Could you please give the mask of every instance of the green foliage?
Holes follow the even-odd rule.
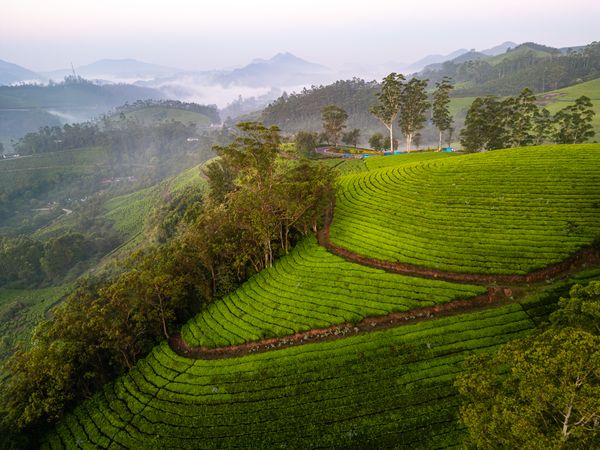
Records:
[[[469,109],[465,122],[465,127],[461,131],[461,143],[466,151],[487,150],[492,150],[500,148],[515,147],[537,144],[550,140],[560,144],[577,143],[584,143],[595,135],[592,124],[592,119],[595,114],[592,103],[588,97],[583,96],[577,99],[574,105],[567,106],[558,112],[553,119],[546,108],[539,109],[536,104],[536,98],[529,89],[524,89],[519,96],[514,98],[510,97],[500,100],[494,97],[476,98]]]
[[[315,149],[318,144],[318,135],[316,132],[300,131],[294,135],[294,141],[298,154],[304,157],[308,157],[314,154]]]
[[[540,145],[550,140],[551,136],[553,135],[554,125],[554,119],[551,115],[548,109],[542,107],[538,112],[534,119],[533,133],[534,135],[534,142],[536,145]]]
[[[331,230],[331,239],[336,244],[363,255],[385,260],[403,262],[456,272],[511,274],[528,272],[562,260],[583,246],[591,244],[600,234],[600,190],[596,187],[600,175],[600,146],[596,144],[581,144],[570,146],[532,147],[466,155],[405,165],[399,165],[342,177]],[[367,167],[394,162],[398,165],[408,154],[366,159]]]
[[[436,88],[433,94],[432,109],[432,121],[433,123],[439,131],[439,136],[438,149],[441,149],[442,143],[442,136],[444,132],[448,133],[448,140],[449,142],[453,123],[453,119],[449,109],[450,99],[449,94],[454,88],[449,77],[444,77],[443,79],[435,84]]]
[[[591,281],[586,287],[576,283],[571,289],[569,297],[561,298],[559,302],[559,309],[551,315],[550,319],[555,326],[565,326],[578,327],[587,330],[600,336],[600,281]]]
[[[469,430],[469,442],[480,448],[494,449],[499,447],[543,449],[592,448],[600,437],[598,422],[600,407],[600,316],[597,309],[600,302],[600,282],[594,281],[587,286],[575,285],[571,290],[570,299],[560,299],[559,308],[551,317],[554,325],[546,331],[525,339],[512,342],[501,347],[496,355],[469,360],[466,373],[457,379],[457,387],[467,402],[461,407],[461,420]]]
[[[457,380],[457,386],[468,403],[461,407],[461,419],[469,431],[469,441],[479,448],[494,449],[500,447],[541,449],[592,448],[600,437],[597,421],[600,402],[599,370],[600,362],[600,338],[587,332],[570,328],[557,330],[553,329],[527,339],[508,344],[501,348],[495,357],[478,359],[470,362],[467,367],[468,373]],[[504,372],[503,368],[508,368],[508,373]]]
[[[321,130],[322,123],[321,112],[324,107],[331,104],[336,104],[348,113],[348,127],[361,129],[364,133],[382,131],[381,123],[369,112],[369,108],[373,101],[373,97],[379,89],[379,84],[375,82],[368,82],[355,78],[351,80],[340,80],[326,86],[314,86],[309,89],[304,88],[301,92],[283,96],[273,102],[262,111],[261,120],[267,125],[276,125],[286,132],[294,133],[302,130],[317,132]]]
[[[147,125],[157,121],[174,120],[184,123],[194,123],[200,126],[205,126],[209,124],[219,124],[221,121],[216,105],[202,105],[194,103],[189,103],[173,100],[137,100],[131,104],[127,103],[115,109],[116,113],[134,117]]]
[[[337,147],[339,139],[343,129],[346,128],[345,123],[349,115],[342,109],[335,105],[327,105],[321,110],[324,134],[328,137],[328,142]]]
[[[369,143],[370,147],[376,150],[380,151],[384,149],[385,148],[383,144],[384,139],[382,134],[380,133],[374,133],[369,139]]]
[[[80,148],[97,146],[102,144],[104,140],[103,136],[98,125],[90,122],[67,124],[62,128],[57,126],[51,127],[46,126],[40,129],[36,132],[29,133],[22,137],[15,145],[15,151],[23,155],[28,155]]]
[[[534,144],[536,141],[535,129],[537,121],[538,127],[538,140],[543,139],[543,133],[540,137],[541,131],[540,122],[536,120],[540,113],[536,104],[536,98],[529,89],[524,89],[517,97],[506,101],[507,126],[510,136],[509,141],[509,145],[504,145],[504,147],[522,147]]]
[[[446,62],[435,68],[423,71],[421,75],[435,81],[441,80],[446,75],[464,87],[457,89],[456,95],[462,96],[501,95],[516,95],[525,88],[530,87],[536,92],[546,92],[596,78],[600,75],[600,43],[594,42],[583,48],[566,54],[560,54],[559,50],[532,43],[525,43],[501,55],[462,62]]]
[[[17,346],[23,349],[27,348],[30,344],[31,333],[35,326],[43,319],[50,308],[60,301],[63,296],[71,289],[71,285],[61,285],[54,287],[35,289],[0,289],[0,340],[0,360],[3,360],[12,353]],[[0,371],[0,379],[2,374]]]
[[[400,102],[400,110],[399,123],[400,129],[406,140],[406,149],[408,152],[411,148],[411,144],[416,134],[423,128],[426,121],[426,112],[430,105],[426,94],[427,80],[421,80],[417,78],[413,78],[403,86]]]
[[[595,113],[592,108],[593,106],[590,99],[584,95],[575,100],[575,105],[568,106],[558,111],[555,117],[555,127],[556,125],[555,142],[564,144],[585,142],[595,135],[591,122]]]
[[[87,250],[85,247],[85,238],[82,234],[76,233],[68,233],[56,238],[52,238],[45,243],[43,256],[41,257],[39,262],[42,269],[48,279],[54,281],[60,280],[75,263],[81,260],[85,259]]]
[[[203,185],[185,187],[185,182],[178,182],[167,208],[156,210],[149,224],[157,229],[158,245],[148,246],[121,262],[111,278],[94,280],[80,286],[35,330],[32,348],[14,354],[8,362],[9,382],[3,387],[4,427],[31,430],[45,423],[56,421],[70,406],[95,392],[109,380],[129,369],[160,339],[168,338],[175,325],[195,313],[204,303],[229,292],[253,273],[271,265],[278,254],[287,252],[291,244],[299,237],[315,230],[334,195],[331,171],[325,166],[303,162],[277,161],[280,139],[276,127],[267,128],[257,123],[243,123],[238,125],[242,133],[231,145],[215,149],[221,154],[219,170],[208,169],[209,178],[225,169],[231,176],[232,183],[224,185],[209,179],[210,186],[220,186],[222,193],[205,201]],[[68,267],[84,244],[80,235],[69,234],[48,240],[41,265],[53,276]]]
[[[383,78],[380,91],[376,93],[377,103],[371,106],[370,111],[376,118],[382,122],[389,132],[389,145],[390,151],[393,151],[391,144],[393,140],[393,127],[402,106],[402,94],[404,87],[403,82],[406,80],[402,74],[391,73]]]
[[[476,98],[469,109],[465,121],[465,127],[460,131],[461,143],[466,151],[488,150],[504,148],[508,145],[508,132],[506,122],[508,118],[508,103],[500,100],[494,97],[489,96],[482,98]]]
[[[352,129],[342,135],[342,142],[345,144],[350,145],[354,147],[357,147],[360,137],[360,130],[358,129]]]

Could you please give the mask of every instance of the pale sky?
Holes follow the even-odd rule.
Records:
[[[507,0],[501,1],[433,0],[299,0],[0,0],[0,58],[37,71],[43,71],[87,64],[102,58],[133,58],[147,62],[186,69],[210,69],[245,64],[256,57],[267,58],[278,52],[289,51],[302,58],[334,68],[346,63],[412,62],[430,53],[448,53],[459,48],[487,48],[505,41],[523,42],[532,41],[553,46],[581,45],[600,39],[600,0]]]

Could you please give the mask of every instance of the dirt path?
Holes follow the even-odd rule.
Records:
[[[600,266],[600,250],[591,247],[585,248],[561,262],[525,275],[491,275],[447,272],[408,264],[396,263],[365,257],[331,243],[329,235],[332,216],[331,210],[327,214],[324,228],[318,232],[318,242],[329,251],[349,261],[395,273],[417,277],[457,282],[488,285],[488,293],[468,299],[456,300],[432,307],[420,308],[405,312],[366,318],[356,324],[348,323],[302,332],[291,335],[260,340],[238,345],[215,348],[193,347],[187,344],[179,334],[172,336],[169,340],[170,347],[178,355],[192,359],[219,359],[236,357],[311,343],[330,341],[434,318],[450,316],[507,303],[519,294],[518,287],[501,287],[496,285],[516,285],[538,282],[561,276],[588,266]]]
[[[519,274],[509,275],[479,274],[450,272],[404,263],[393,262],[372,258],[358,254],[332,243],[330,239],[330,231],[333,207],[326,215],[324,227],[318,232],[317,237],[319,244],[324,247],[330,252],[349,261],[363,265],[384,270],[390,272],[409,276],[455,282],[487,285],[518,284],[525,284],[543,281],[560,276],[590,266],[600,266],[600,251],[593,247],[585,247],[561,262],[534,271],[524,275]]]
[[[239,345],[214,348],[189,346],[178,333],[169,339],[169,345],[174,352],[180,356],[192,359],[221,359],[235,357],[264,352],[312,343],[329,341],[357,335],[439,317],[445,317],[478,310],[492,306],[497,306],[509,302],[514,294],[510,288],[493,287],[485,294],[468,299],[455,300],[444,304],[404,312],[366,318],[355,324],[347,323],[297,333],[292,335],[259,340]]]

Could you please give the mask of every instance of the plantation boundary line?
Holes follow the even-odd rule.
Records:
[[[435,306],[420,308],[405,312],[390,313],[386,315],[366,318],[355,324],[345,323],[324,328],[319,328],[297,333],[292,335],[259,340],[238,345],[214,348],[200,347],[194,347],[187,344],[179,334],[172,335],[168,342],[171,349],[180,356],[191,359],[222,359],[286,348],[299,345],[340,339],[345,337],[358,335],[377,330],[392,328],[400,325],[433,318],[449,316],[473,311],[491,306],[508,303],[514,292],[510,288],[490,287],[487,293],[467,299],[456,300]]]
[[[325,213],[324,227],[317,233],[318,243],[333,254],[352,262],[393,273],[416,277],[455,282],[487,285],[492,284],[523,284],[543,281],[569,272],[574,270],[591,266],[600,266],[600,250],[594,247],[584,247],[574,254],[562,261],[534,271],[524,275],[518,274],[511,275],[493,274],[482,274],[451,272],[434,269],[416,265],[382,260],[361,255],[332,243],[330,239],[330,229],[333,218],[334,204]]]

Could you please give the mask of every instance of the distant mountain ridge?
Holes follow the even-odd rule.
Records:
[[[105,80],[111,82],[129,81],[134,82],[143,79],[151,79],[175,74],[183,71],[180,69],[167,67],[155,64],[148,63],[129,58],[130,59],[102,59],[86,65],[79,66],[74,69],[76,74],[88,79]],[[48,79],[61,80],[66,76],[73,74],[73,69],[62,69],[54,71],[46,72],[41,73]]]
[[[35,80],[39,79],[39,75],[32,71],[26,68],[19,65],[2,60],[0,60],[0,85],[8,85],[24,81],[28,81]]]
[[[433,82],[439,81],[444,77],[450,77],[457,85],[454,96],[504,95],[515,95],[526,87],[536,92],[543,92],[554,90],[587,80],[600,77],[600,43],[595,42],[586,46],[560,49],[531,42],[527,42],[516,46],[494,56],[488,56],[480,52],[471,52],[453,60],[438,64],[428,66],[417,75],[422,78],[426,78]]]

